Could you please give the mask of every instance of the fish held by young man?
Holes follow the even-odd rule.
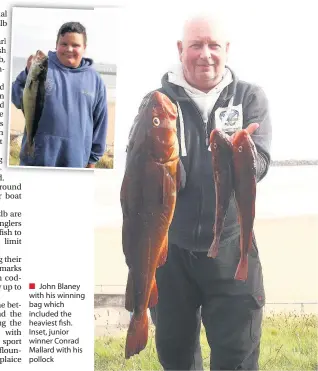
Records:
[[[233,142],[233,156],[234,178],[235,199],[236,201],[239,217],[240,229],[240,245],[241,257],[234,278],[237,280],[247,280],[248,272],[248,254],[252,248],[252,238],[255,213],[256,189],[257,182],[256,179],[256,162],[257,150],[248,132],[243,129],[235,135]]]
[[[27,139],[27,151],[29,155],[33,155],[34,151],[34,139],[38,126],[39,120],[40,120],[44,104],[45,96],[45,84],[48,67],[48,58],[42,51],[38,50],[32,60],[28,73],[25,86],[23,91],[22,110],[24,114]]]
[[[216,200],[216,209],[214,227],[213,241],[207,255],[209,257],[216,258],[218,253],[220,240],[224,225],[224,223],[231,197],[233,193],[232,160],[232,144],[227,134],[225,134],[221,129],[215,129],[211,131],[210,140],[210,147],[212,155],[213,177],[214,177]]]
[[[143,101],[131,132],[128,146],[126,167],[120,195],[123,218],[122,236],[123,250],[129,271],[126,289],[125,307],[128,311],[133,312],[126,339],[125,358],[127,359],[143,350],[148,342],[148,322],[147,309],[158,304],[158,293],[155,278],[156,269],[166,262],[168,247],[168,230],[173,217],[180,180],[179,157],[179,147],[176,124],[177,114],[176,106],[162,93],[156,91],[149,94]]]

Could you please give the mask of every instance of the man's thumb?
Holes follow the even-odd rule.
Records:
[[[246,131],[251,135],[252,134],[258,129],[259,125],[258,123],[253,123],[249,124],[247,128],[246,127]]]

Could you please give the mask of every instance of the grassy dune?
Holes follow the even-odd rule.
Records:
[[[317,329],[318,317],[314,315],[282,314],[276,314],[264,318],[261,345],[260,366],[260,370],[318,370],[317,355]],[[138,355],[133,357],[127,361],[124,358],[125,337],[126,331],[123,332],[123,336],[98,338],[95,341],[95,371],[110,370],[162,370],[156,354],[154,335],[154,328],[151,327],[147,347]],[[209,371],[209,349],[204,330],[202,330],[201,336],[202,352],[204,360],[204,369]]]

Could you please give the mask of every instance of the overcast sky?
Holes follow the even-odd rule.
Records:
[[[63,23],[71,21],[76,21],[80,22],[85,26],[87,34],[87,43],[86,56],[91,57],[97,63],[117,63],[117,58],[118,36],[120,24],[120,15],[123,9],[111,7],[96,10],[92,9],[63,9],[14,7],[12,12],[13,16],[12,21],[12,56],[27,57],[38,49],[48,52],[50,50],[55,50],[56,38],[59,28]]]

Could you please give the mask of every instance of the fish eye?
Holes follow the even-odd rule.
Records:
[[[239,146],[238,149],[239,152],[242,152],[243,148],[242,146]]]
[[[216,149],[217,148],[217,144],[215,142],[213,145],[214,149]]]
[[[159,126],[160,124],[160,119],[158,117],[154,117],[153,119],[153,123],[155,126]]]

